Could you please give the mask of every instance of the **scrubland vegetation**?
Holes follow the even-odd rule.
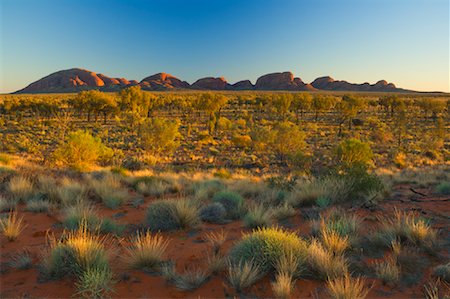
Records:
[[[314,298],[417,297],[438,298],[449,295],[449,189],[449,99],[407,95],[275,93],[235,92],[225,93],[146,93],[134,87],[113,95],[91,90],[71,95],[1,96],[0,101],[0,131],[2,139],[0,161],[1,297],[29,296],[34,297],[209,297]]]

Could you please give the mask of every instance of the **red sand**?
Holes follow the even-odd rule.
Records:
[[[57,212],[54,216],[27,212],[22,205],[19,209],[27,227],[15,242],[9,242],[1,235],[1,253],[0,260],[2,266],[10,260],[11,256],[23,250],[29,251],[33,258],[33,268],[26,270],[9,269],[0,276],[0,298],[32,297],[69,298],[75,293],[75,280],[69,277],[62,280],[45,282],[38,282],[38,265],[47,246],[46,241],[47,230],[59,236],[63,229],[54,227],[62,218]],[[169,284],[160,276],[127,269],[123,259],[126,242],[124,237],[112,238],[112,244],[117,244],[111,254],[111,263],[117,280],[112,296],[119,298],[220,298],[237,295],[226,283],[225,273],[214,275],[199,289],[188,292],[181,291]],[[166,257],[175,262],[180,272],[189,267],[206,267],[206,253],[209,249],[208,244],[202,241],[202,234],[223,229],[228,233],[228,238],[223,248],[226,253],[241,237],[243,232],[248,231],[239,220],[231,223],[222,225],[202,224],[197,231],[191,232],[181,231],[163,234],[171,240]],[[411,192],[406,184],[395,188],[394,192],[400,194],[393,200],[387,200],[381,203],[375,212],[364,209],[351,209],[350,211],[366,218],[364,227],[369,230],[373,225],[375,216],[391,212],[396,207],[402,210],[416,210],[422,213],[425,217],[433,219],[433,226],[440,229],[440,238],[445,238],[449,232],[448,218],[442,217],[450,214],[450,205],[444,196],[431,196],[421,197]],[[423,285],[431,280],[431,271],[427,270],[421,281],[413,287],[393,287],[383,286],[379,280],[367,279],[367,284],[372,286],[368,298],[423,298]],[[143,222],[146,207],[152,200],[146,198],[146,204],[138,208],[127,206],[118,210],[108,210],[100,205],[96,206],[101,217],[109,217],[118,213],[124,213],[123,217],[116,220],[120,223],[137,225]],[[300,279],[296,283],[292,298],[320,298],[327,297],[325,284],[320,281]],[[269,298],[273,297],[270,283],[271,277],[267,276],[244,293],[251,297]],[[310,224],[298,214],[289,220],[293,229],[304,235],[310,232]],[[423,189],[418,191],[427,194],[430,190]],[[367,259],[365,263],[369,265],[374,261]],[[433,267],[438,263],[433,262]],[[448,251],[446,256],[448,261]]]

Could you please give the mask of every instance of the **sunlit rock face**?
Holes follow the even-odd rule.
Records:
[[[191,85],[185,81],[166,73],[159,73],[145,78],[139,82],[135,80],[130,80],[123,78],[114,78],[87,70],[78,68],[73,68],[66,70],[58,71],[36,81],[15,93],[37,93],[78,92],[83,90],[96,89],[103,91],[118,91],[129,86],[140,85],[142,89],[151,91],[172,90],[192,89],[197,90],[260,90],[309,91],[315,91],[319,90],[334,91],[352,91],[375,92],[403,92],[408,90],[397,88],[394,84],[381,80],[374,84],[365,83],[361,84],[355,84],[344,81],[336,80],[328,76],[317,78],[310,84],[305,83],[298,77],[294,77],[293,72],[282,72],[266,74],[258,78],[254,86],[249,80],[239,81],[230,85],[224,77],[211,77],[201,78]]]
[[[258,78],[254,88],[257,90],[287,90],[289,91],[311,90],[315,89],[310,86],[311,85],[306,84],[299,78],[294,78],[293,73],[289,72],[284,72],[280,73],[273,73],[264,75]]]
[[[84,69],[74,68],[72,69],[59,71],[51,74],[29,85],[18,92],[23,93],[35,93],[58,92],[76,92],[81,90],[94,89],[108,90],[109,89],[115,89],[129,85],[129,81],[123,78],[111,78],[101,74],[95,74],[97,73]]]
[[[217,78],[211,77],[207,77],[205,78],[201,78],[191,85],[191,88],[195,89],[208,90],[224,90],[231,89],[231,85],[222,77]]]
[[[187,89],[191,86],[186,82],[181,80],[169,74],[165,73],[159,73],[145,78],[139,83],[143,89],[154,90],[158,90],[179,89]]]

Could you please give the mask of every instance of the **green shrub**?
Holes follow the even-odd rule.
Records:
[[[230,253],[230,258],[233,263],[246,262],[252,261],[263,271],[269,271],[274,268],[275,265],[282,255],[286,254],[286,252],[291,252],[296,256],[303,260],[305,260],[307,253],[307,244],[294,233],[288,232],[280,228],[273,227],[271,228],[262,228],[255,230],[251,233],[244,236],[241,241],[236,244],[232,249]]]
[[[41,199],[34,200],[34,199],[27,202],[26,210],[31,212],[38,213],[47,212],[49,211],[51,207],[51,203],[47,200],[39,200]]]
[[[213,201],[219,203],[221,203],[224,207],[227,213],[227,218],[233,219],[237,219],[241,216],[244,204],[244,200],[240,194],[230,191],[220,191],[213,196]]]
[[[237,292],[241,293],[244,289],[249,287],[257,281],[262,278],[263,274],[265,274],[261,270],[259,266],[255,264],[250,260],[248,261],[240,261],[235,264],[231,263],[228,268],[228,280],[230,284]]]
[[[150,230],[154,232],[161,231],[166,231],[175,230],[181,228],[175,216],[175,205],[173,201],[169,200],[159,200],[161,201],[156,201],[150,204],[147,210],[146,219],[146,224]]]
[[[271,210],[261,205],[257,205],[251,208],[250,208],[244,218],[244,223],[245,227],[250,228],[258,228],[267,227],[271,225],[273,220],[273,214]]]
[[[127,190],[123,188],[122,184],[119,178],[111,174],[105,176],[98,180],[94,179],[90,180],[90,186],[95,193],[107,207],[111,209],[115,209],[125,204],[128,199],[128,194]]]
[[[113,150],[105,146],[98,137],[94,137],[87,131],[78,130],[69,134],[65,143],[60,144],[53,153],[53,157],[56,163],[65,166],[78,170],[85,170],[102,161],[110,159],[113,155]]]
[[[112,291],[113,277],[112,271],[108,268],[88,268],[87,270],[81,273],[76,284],[77,290],[76,294],[83,298],[105,298]]]
[[[34,186],[32,182],[27,178],[22,176],[14,176],[9,182],[7,187],[12,199],[17,202],[22,201],[20,202],[24,202],[30,199],[34,194]]]
[[[11,158],[8,154],[2,153],[0,153],[0,164],[7,165],[9,165],[12,159]]]
[[[348,167],[351,168],[357,165],[361,165],[365,166],[369,164],[372,159],[373,155],[372,151],[369,145],[355,138],[351,138],[343,141],[339,144],[335,150],[335,157],[337,165],[346,168]]]
[[[147,118],[145,122],[142,124],[140,132],[140,137],[142,145],[145,149],[153,154],[158,155],[163,153],[166,154],[170,154],[179,146],[179,142],[175,140],[180,136],[179,129],[179,122],[163,118],[157,117],[152,118]]]
[[[156,201],[149,205],[146,216],[146,225],[152,232],[163,231],[169,231],[184,228],[192,228],[199,224],[200,220],[199,215],[199,209],[196,202],[189,200],[183,200],[164,200]]]
[[[444,195],[450,195],[450,182],[441,182],[436,188],[437,193]]]
[[[434,268],[433,275],[445,281],[450,282],[450,261],[449,263],[440,265]]]
[[[217,179],[210,179],[212,180],[207,180],[199,182],[193,184],[193,189],[192,191],[196,199],[203,200],[209,200],[216,193],[225,189],[226,187],[224,183],[221,180]]]
[[[222,204],[220,203],[211,203],[202,208],[201,209],[199,213],[202,221],[213,223],[223,223],[226,215],[226,211]]]

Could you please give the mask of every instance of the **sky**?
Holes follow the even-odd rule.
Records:
[[[0,0],[0,93],[13,92],[55,71],[77,67],[83,68],[112,77],[123,77],[140,81],[144,77],[160,72],[166,72],[190,83],[207,76],[224,77],[231,83],[248,78],[254,83],[259,76],[273,72],[290,71],[307,83],[322,75],[355,83],[375,83],[382,78],[403,88],[424,91],[449,91],[449,26],[449,0],[212,0],[139,0]]]

